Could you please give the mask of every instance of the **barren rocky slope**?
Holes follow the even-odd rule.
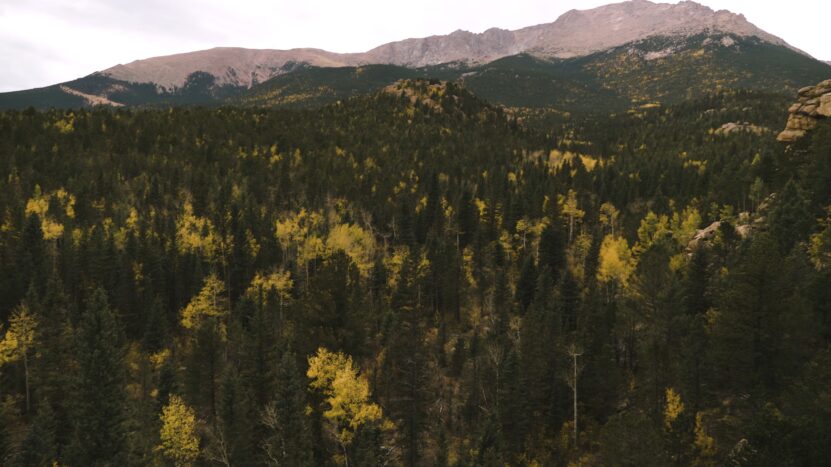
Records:
[[[417,67],[453,62],[484,63],[523,52],[544,58],[566,58],[586,55],[648,37],[659,36],[687,36],[704,33],[729,33],[744,37],[755,36],[772,44],[788,46],[785,41],[758,28],[739,15],[724,10],[716,11],[691,1],[674,4],[655,3],[645,0],[634,0],[583,11],[571,10],[553,22],[511,31],[493,28],[481,33],[458,31],[448,35],[406,40],[383,45],[364,53],[339,54],[313,49],[275,50],[256,50],[236,48],[220,48],[135,61],[103,70],[101,74],[121,81],[153,83],[167,89],[183,86],[191,72],[204,71],[216,77],[218,85],[250,86],[283,73],[294,64],[303,63],[315,66],[344,66],[368,64],[388,64]]]

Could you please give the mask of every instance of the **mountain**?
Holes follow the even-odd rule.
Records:
[[[754,36],[772,44],[788,46],[785,41],[758,28],[739,15],[723,10],[717,11],[693,2],[674,4],[653,3],[646,0],[634,0],[583,11],[572,10],[564,14],[554,22],[511,31],[494,28],[478,34],[460,30],[447,35],[405,40],[382,45],[365,53],[337,54],[315,49],[273,50],[254,50],[234,48],[219,48],[203,51],[141,60],[102,71],[102,75],[126,82],[151,82],[167,89],[182,86],[193,71],[205,71],[217,77],[218,83],[248,86],[282,73],[286,64],[297,63],[326,67],[353,66],[369,64],[390,64],[415,68],[454,62],[480,64],[523,53],[542,58],[570,58],[589,54],[653,36],[687,36],[705,33],[729,33],[742,37]]]
[[[695,36],[652,37],[581,57],[547,60],[527,54],[506,57],[481,65],[449,65],[425,67],[415,69],[391,65],[330,68],[305,66],[252,87],[233,102],[261,106],[311,107],[378,90],[399,79],[429,77],[460,82],[473,93],[491,102],[514,108],[557,110],[572,113],[599,113],[624,111],[643,107],[670,104],[716,92],[733,89],[747,89],[789,96],[801,88],[831,76],[831,67],[783,46],[772,44],[755,37],[741,37],[730,34],[700,34]]]
[[[353,62],[349,55],[342,55],[315,49],[273,50],[260,50],[223,47],[202,51],[138,60],[125,65],[119,65],[97,73],[103,76],[126,82],[149,82],[167,90],[183,87],[192,73],[200,71],[208,73],[217,78],[218,84],[248,87],[290,70],[293,64],[302,63],[318,66],[334,67],[347,65]]]
[[[491,29],[479,34],[457,31],[449,35],[402,41],[383,45],[366,53],[365,57],[374,63],[390,63],[407,66],[424,66],[457,61],[472,63],[488,62],[502,57],[524,53],[543,58],[568,58],[583,56],[653,36],[689,36],[704,33],[729,33],[743,37],[755,36],[769,43],[790,47],[785,41],[762,30],[747,21],[745,17],[725,10],[715,11],[705,6],[689,1],[673,4],[654,3],[646,0],[634,0],[582,11],[572,9],[552,23],[529,27],[514,31]]]
[[[620,94],[628,103],[642,83],[632,79],[646,79],[649,87],[658,79],[701,84],[690,78],[702,73],[681,68],[701,61],[675,56],[685,51],[700,59],[703,49],[730,49],[737,57],[753,51],[754,70],[738,69],[735,64],[722,61],[713,64],[728,66],[725,77],[717,68],[705,70],[707,81],[720,86],[734,86],[752,75],[766,86],[772,81],[775,89],[813,83],[831,74],[822,63],[748,22],[745,17],[725,10],[716,11],[691,1],[674,4],[655,3],[645,0],[634,0],[587,10],[570,10],[553,22],[511,31],[494,28],[478,34],[460,30],[447,35],[392,42],[362,53],[339,54],[316,49],[260,50],[237,48],[218,48],[124,63],[68,83],[38,89],[0,94],[0,108],[96,105],[170,105],[245,102],[266,105],[307,105],[347,97],[366,90],[374,90],[400,78],[425,77],[462,80],[506,105],[548,104],[553,101],[581,102],[587,93]],[[756,74],[767,68],[780,68],[782,56],[787,63],[801,62],[812,76],[800,77]],[[509,64],[526,63],[513,78],[507,75],[505,58]],[[621,62],[610,69],[605,68],[612,56]],[[357,70],[375,70],[381,74],[359,75]],[[651,100],[656,93],[647,93],[634,99]],[[312,70],[347,68],[340,71],[316,71]],[[398,68],[373,68],[374,64]],[[772,52],[768,57],[760,52],[764,50]],[[307,89],[304,94],[291,89]]]

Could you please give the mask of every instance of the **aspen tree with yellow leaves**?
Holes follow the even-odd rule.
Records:
[[[359,374],[350,357],[340,353],[334,353],[324,348],[320,348],[315,355],[309,357],[309,368],[307,374],[310,380],[310,388],[319,392],[324,396],[325,408],[323,415],[328,422],[329,429],[341,448],[341,454],[335,458],[337,462],[349,466],[349,449],[359,430],[370,424],[380,423],[383,421],[381,408],[370,400],[369,384],[366,378]]]
[[[25,395],[25,402],[26,412],[28,413],[30,409],[30,378],[29,365],[30,351],[35,342],[36,332],[38,324],[35,318],[30,313],[27,306],[22,305],[15,311],[10,320],[9,328],[0,340],[0,370],[4,365],[18,361],[22,361],[24,369]],[[2,334],[2,327],[0,327],[0,334]]]
[[[200,441],[197,432],[197,421],[195,412],[178,395],[172,394],[167,404],[162,408],[161,420],[162,424],[159,435],[161,443],[156,448],[163,456],[171,461],[178,467],[188,467],[194,465],[200,453]]]
[[[0,110],[0,465],[118,466],[122,465],[329,466],[481,466],[826,465],[831,457],[831,159],[831,120],[820,120],[795,144],[779,144],[775,133],[798,90],[828,77],[828,66],[762,39],[711,31],[701,37],[649,39],[581,58],[549,62],[527,56],[505,57],[496,63],[420,68],[370,65],[340,68],[286,66],[274,79],[240,87],[221,84],[236,77],[193,73],[182,86],[164,90],[96,75],[66,84],[74,90],[107,95],[123,108],[39,109],[53,100],[80,106],[83,99],[54,88],[0,95],[0,108],[41,95],[34,109]],[[822,99],[828,84],[803,89],[800,100]],[[736,118],[748,123],[729,133],[718,128]],[[689,5],[669,5],[661,15],[693,8]],[[439,73],[442,80],[396,78]],[[653,59],[671,41],[673,53]],[[204,98],[223,105],[197,106]]]

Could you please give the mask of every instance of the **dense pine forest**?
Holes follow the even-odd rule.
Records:
[[[730,90],[666,106],[650,105],[613,115],[522,113],[491,105],[454,84],[418,79],[315,109],[200,108],[3,111],[0,123],[0,464],[13,466],[218,465],[329,466],[600,466],[786,466],[823,465],[831,456],[831,126],[827,122],[792,146],[775,142],[794,96]],[[721,126],[728,122],[750,122],[730,132]]]

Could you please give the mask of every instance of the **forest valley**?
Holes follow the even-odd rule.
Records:
[[[415,80],[316,109],[204,108],[4,111],[0,120],[0,464],[14,466],[218,465],[371,466],[823,465],[831,454],[831,124],[825,123],[791,146],[775,141],[794,96],[747,91],[720,92],[667,106],[654,105],[616,114],[523,114],[490,105],[453,83]],[[753,122],[724,130],[727,122]]]

